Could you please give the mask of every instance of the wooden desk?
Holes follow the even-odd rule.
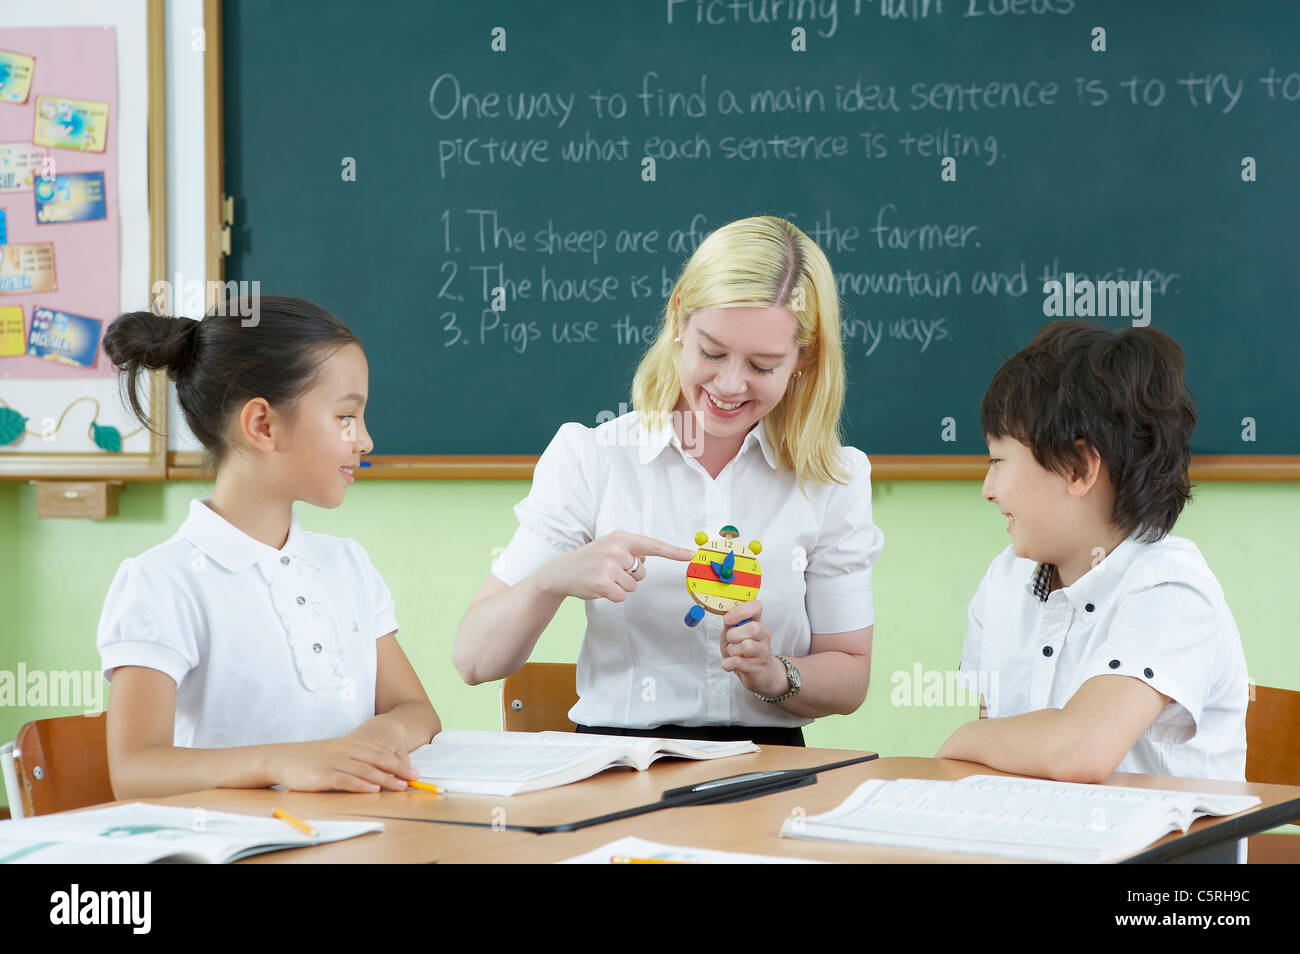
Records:
[[[781,823],[799,809],[808,817],[834,808],[866,779],[921,778],[957,779],[974,774],[1008,775],[974,763],[922,758],[883,758],[822,773],[815,784],[738,803],[667,809],[574,832],[543,834],[385,819],[385,831],[332,844],[258,855],[240,863],[304,863],[551,862],[569,858],[629,834],[667,844],[854,863],[1009,863],[1015,859],[779,838]],[[614,769],[573,785],[511,797],[410,792],[366,794],[217,789],[147,801],[267,816],[277,805],[301,818],[363,820],[352,813],[521,825],[568,822],[655,801],[665,789],[751,771],[806,767],[862,756],[865,752],[766,745],[761,752],[712,761],[661,760],[648,770]],[[1171,833],[1132,860],[1183,860],[1180,856],[1218,846],[1234,846],[1237,839],[1300,818],[1300,787],[1211,781],[1116,773],[1104,784],[1148,788],[1258,795],[1262,805],[1232,817],[1197,819],[1187,834]]]

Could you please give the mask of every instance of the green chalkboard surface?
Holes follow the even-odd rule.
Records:
[[[1123,0],[744,0],[643,0],[269,3],[225,0],[222,33],[226,191],[236,199],[228,278],[319,301],[361,335],[372,367],[368,424],[379,454],[538,454],[565,420],[596,424],[626,403],[634,367],[683,263],[708,230],[748,214],[786,215],[823,246],[839,280],[851,381],[844,422],[849,442],[872,454],[981,454],[978,402],[1001,357],[1021,348],[1044,321],[1045,280],[1150,281],[1145,317],[1183,345],[1200,414],[1194,453],[1264,455],[1300,453],[1300,199],[1300,7],[1293,1],[1134,3]],[[1113,314],[1093,318],[1118,329],[1135,317]],[[504,311],[491,309],[495,287],[504,287]]]

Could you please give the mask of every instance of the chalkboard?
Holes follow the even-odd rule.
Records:
[[[372,369],[367,421],[379,454],[538,454],[565,420],[593,424],[625,409],[633,371],[683,263],[707,232],[735,218],[770,213],[790,218],[823,246],[840,283],[850,382],[844,422],[848,441],[872,454],[982,454],[978,401],[1002,358],[1026,344],[1045,320],[1046,279],[1150,281],[1148,320],[1181,343],[1200,414],[1194,454],[1276,455],[1300,452],[1297,216],[1300,175],[1300,7],[1293,2],[1139,4],[1119,0],[821,0],[815,3],[705,0],[432,3],[325,0],[307,5],[226,0],[223,6],[225,176],[236,210],[227,280],[260,282],[261,293],[304,295],[336,313],[362,337]],[[1113,314],[1092,319],[1119,329],[1135,318]],[[492,289],[505,286],[504,311],[492,310]]]

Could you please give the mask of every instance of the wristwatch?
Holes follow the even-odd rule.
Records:
[[[788,681],[789,689],[785,694],[772,698],[765,697],[757,693],[753,693],[763,701],[769,703],[781,702],[794,696],[800,692],[802,688],[801,676],[799,671],[785,656],[775,655],[785,666]]]

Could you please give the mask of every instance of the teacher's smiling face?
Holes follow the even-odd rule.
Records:
[[[786,308],[776,307],[707,308],[690,316],[682,333],[679,375],[682,394],[677,410],[692,410],[699,425],[713,437],[732,437],[745,434],[780,401],[798,362],[799,352],[795,339],[796,319]]]

